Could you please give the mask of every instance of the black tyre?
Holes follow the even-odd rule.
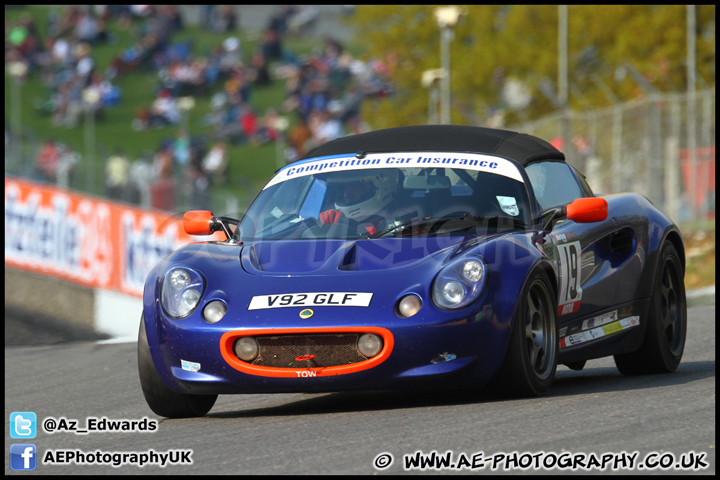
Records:
[[[670,242],[666,242],[661,251],[653,292],[651,297],[645,334],[640,350],[633,352],[614,356],[616,366],[623,375],[636,375],[673,372],[679,365],[683,354],[687,331],[687,307],[684,280],[684,272],[680,258],[675,248]]]
[[[520,297],[513,323],[510,341],[502,367],[492,385],[505,393],[514,396],[538,396],[546,394],[553,383],[557,367],[559,346],[556,323],[556,304],[552,286],[546,275],[540,271],[536,271],[528,281]]]
[[[167,387],[156,370],[151,357],[143,317],[141,321],[138,339],[138,365],[140,381],[144,397],[151,410],[158,415],[171,418],[183,418],[204,416],[209,412],[217,399],[217,395],[194,395],[177,393]]]

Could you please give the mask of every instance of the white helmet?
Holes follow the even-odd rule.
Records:
[[[351,197],[340,195],[335,204],[336,209],[340,211],[347,217],[357,221],[363,220],[377,213],[392,201],[397,188],[398,172],[394,169],[377,169],[373,170],[363,170],[355,172],[352,179],[345,179],[346,192],[350,187],[356,189],[356,194]]]

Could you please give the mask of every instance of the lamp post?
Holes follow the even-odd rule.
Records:
[[[8,72],[11,77],[11,98],[12,128],[13,162],[20,166],[22,165],[21,157],[22,135],[22,122],[21,118],[22,114],[21,89],[22,83],[27,72],[28,68],[26,63],[19,61],[13,61],[8,66]]]
[[[697,171],[696,142],[696,52],[696,10],[695,5],[687,5],[686,9],[687,21],[686,19],[687,67],[687,95],[688,99],[687,116],[688,120],[687,127],[687,140],[688,161],[690,165],[690,173],[689,177],[690,189],[690,205],[693,219],[698,219],[698,209],[694,195],[698,184]],[[704,207],[702,214],[704,219],[705,214]]]
[[[178,133],[178,139],[180,142],[187,141],[187,149],[188,155],[191,150],[190,134],[189,129],[190,124],[189,113],[195,106],[195,101],[193,96],[185,96],[177,98],[176,106],[179,111],[181,116],[180,123],[180,130]],[[191,203],[195,203],[193,199],[188,197],[193,196],[199,192],[194,184],[189,192],[194,192],[189,195],[185,189],[178,190],[179,205],[184,209],[196,208],[186,204]],[[190,156],[189,154],[182,165],[182,172],[178,172],[178,183],[182,184],[187,181],[193,182],[189,178],[193,178],[192,175],[188,176],[190,165]],[[182,134],[186,135],[183,138]]]
[[[181,114],[181,123],[182,128],[186,133],[189,137],[189,111],[194,108],[195,104],[195,99],[191,96],[187,96],[178,98],[177,103],[177,107]]]
[[[563,142],[563,149],[568,163],[574,164],[580,171],[584,171],[585,167],[582,158],[575,158],[572,140],[572,128],[570,116],[569,101],[568,57],[568,5],[558,5],[558,97],[562,110],[561,123]]]
[[[437,107],[439,99],[438,96],[438,81],[442,80],[445,76],[445,70],[441,69],[431,69],[423,72],[421,83],[423,87],[428,88],[429,90],[428,120],[428,124],[432,124],[439,123],[438,116]]]
[[[98,90],[89,86],[83,90],[82,95],[85,117],[84,125],[85,141],[85,159],[87,168],[86,172],[86,183],[85,187],[87,192],[102,193],[93,189],[96,185],[95,170],[95,107],[101,100],[101,96]]]
[[[273,121],[273,128],[278,131],[278,137],[275,142],[276,150],[276,166],[280,168],[285,165],[285,160],[283,154],[283,149],[285,142],[285,132],[289,127],[289,121],[286,117],[280,116]]]
[[[441,124],[450,124],[450,60],[449,45],[453,34],[452,30],[456,25],[460,17],[464,12],[459,6],[443,6],[435,9],[434,14],[439,26],[441,30],[441,60],[442,68],[445,73],[442,79],[441,90]]]

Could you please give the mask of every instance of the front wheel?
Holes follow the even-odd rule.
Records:
[[[144,318],[142,318],[138,338],[138,365],[140,381],[143,393],[147,403],[151,410],[158,415],[171,418],[183,418],[204,416],[209,412],[217,399],[217,395],[194,395],[178,393],[168,388],[162,380],[156,369],[151,356],[145,328]]]
[[[614,356],[616,366],[623,375],[635,375],[672,372],[677,369],[683,355],[687,329],[687,307],[684,283],[684,273],[679,255],[672,243],[666,242],[662,248],[649,309],[645,334],[641,347],[637,351]]]
[[[514,396],[538,396],[546,394],[553,383],[557,367],[559,346],[556,323],[556,309],[552,286],[546,274],[537,270],[530,278],[522,292],[513,322],[511,336],[503,365],[493,383],[499,389]]]

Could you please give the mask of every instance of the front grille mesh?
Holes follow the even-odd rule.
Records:
[[[326,367],[351,364],[367,360],[357,349],[358,334],[353,333],[345,334],[324,334],[261,336],[256,337],[259,348],[258,358],[251,362],[254,365],[279,368],[307,368]],[[296,358],[305,355],[315,355],[311,360],[295,361]]]

